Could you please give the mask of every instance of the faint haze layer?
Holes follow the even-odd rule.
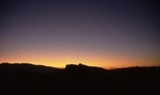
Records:
[[[63,67],[69,63],[83,63],[88,65],[92,65],[104,67],[116,67],[137,66],[141,66],[160,65],[160,34],[159,30],[160,20],[159,2],[155,0],[0,0],[1,4],[0,39],[0,62],[27,62],[52,66],[59,67]]]

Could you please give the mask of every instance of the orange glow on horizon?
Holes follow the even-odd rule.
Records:
[[[64,68],[66,64],[77,64],[81,63],[90,66],[96,66],[108,69],[109,68],[127,67],[134,66],[143,66],[144,63],[149,66],[151,62],[156,62],[156,61],[149,59],[141,59],[127,58],[122,56],[120,57],[114,56],[110,56],[104,55],[98,56],[90,54],[86,54],[84,57],[84,55],[79,53],[78,55],[71,54],[65,55],[56,55],[58,56],[52,55],[41,55],[37,56],[37,54],[20,54],[16,56],[13,55],[9,56],[4,56],[0,59],[0,63],[4,62],[15,63],[29,63],[33,64],[49,66],[61,68]]]

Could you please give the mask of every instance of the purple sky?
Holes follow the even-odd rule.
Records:
[[[159,17],[160,17],[159,4],[154,0],[1,0],[1,11],[0,42],[1,46],[0,51],[0,62],[23,62],[42,63],[45,65],[57,66],[62,67],[69,62],[81,62],[85,64],[91,65],[95,65],[105,67],[110,66],[108,67],[147,65],[160,65],[160,31],[159,24],[160,26]],[[135,60],[135,65],[133,61],[133,60]]]

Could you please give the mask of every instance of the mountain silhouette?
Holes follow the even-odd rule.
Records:
[[[12,90],[12,94],[21,95],[27,95],[31,94],[39,95],[37,94],[43,95],[58,94],[62,94],[64,93],[68,95],[83,94],[105,94],[103,93],[110,94],[141,94],[139,93],[146,94],[155,94],[159,93],[159,91],[157,87],[155,87],[160,85],[160,66],[140,67],[116,68],[118,69],[107,70],[100,67],[93,66],[89,66],[82,64],[81,63],[77,65],[73,64],[67,64],[65,68],[63,69],[52,67],[40,65],[35,65],[27,63],[4,63],[0,64],[0,77],[1,93],[5,90],[4,95],[8,95],[11,90]]]
[[[55,71],[55,70],[59,70],[61,69],[47,66],[39,65],[35,65],[28,63],[12,63],[14,64],[7,63],[3,63],[1,64],[0,65],[0,72],[16,73],[20,72],[24,71],[22,72],[35,73],[51,73]]]
[[[79,63],[78,65],[72,64],[70,64],[66,65],[65,69],[66,71],[75,72],[84,72],[84,73],[96,71],[96,72],[103,71],[103,72],[106,70],[100,67],[93,66],[89,66]]]

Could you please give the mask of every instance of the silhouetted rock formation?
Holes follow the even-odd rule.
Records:
[[[65,69],[67,70],[80,71],[78,72],[84,71],[88,71],[95,70],[99,71],[97,70],[103,70],[104,72],[105,69],[98,67],[89,66],[79,63],[78,65],[72,64],[70,64],[66,65]]]
[[[159,91],[157,87],[155,87],[160,85],[159,79],[160,81],[160,66],[150,67],[140,67],[120,68],[112,70],[106,70],[102,68],[98,67],[89,66],[82,64],[75,65],[73,64],[69,64],[63,69],[56,68],[39,65],[26,64],[21,64],[15,63],[17,64],[2,63],[4,64],[0,64],[0,76],[1,94],[3,90],[4,91],[8,90],[8,93],[11,89],[12,90],[16,91],[11,93],[17,95],[21,95],[23,94],[18,91],[24,91],[23,95],[31,95],[33,94],[38,95],[36,94],[50,95],[50,93],[53,93],[60,94],[65,91],[65,94],[69,95],[74,94],[72,95],[79,94],[105,94],[103,93],[112,94],[127,94],[125,95],[132,94],[144,94],[157,94]],[[4,95],[8,95],[7,91]],[[130,93],[125,93],[128,92]]]

